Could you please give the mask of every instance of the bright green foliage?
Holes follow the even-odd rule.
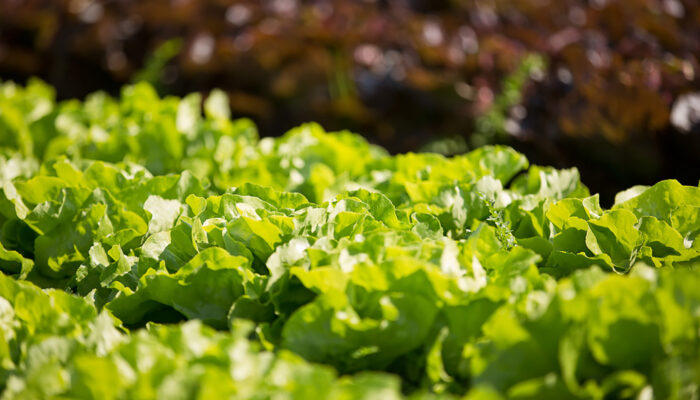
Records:
[[[25,88],[6,83],[0,87],[0,271],[0,382],[5,398],[251,398],[307,398],[370,399],[460,397],[471,399],[527,399],[697,398],[700,388],[700,189],[669,181],[620,193],[612,210],[604,210],[579,180],[578,171],[531,166],[524,156],[507,147],[486,147],[451,159],[431,153],[391,156],[350,132],[326,133],[316,124],[303,125],[276,139],[257,139],[251,122],[230,120],[225,95],[214,91],[203,103],[199,95],[160,99],[146,83],[125,88],[119,101],[97,93],[83,102],[53,103],[51,89],[35,81]]]

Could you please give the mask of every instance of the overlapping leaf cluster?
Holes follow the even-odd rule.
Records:
[[[524,156],[506,147],[486,147],[452,159],[433,154],[390,155],[350,133],[326,133],[318,125],[304,125],[277,139],[258,139],[250,122],[229,120],[225,99],[215,93],[206,99],[202,117],[199,96],[159,99],[148,85],[127,86],[118,100],[97,94],[84,102],[54,103],[48,88],[36,82],[24,88],[7,83],[0,88],[0,142],[3,146],[0,233],[0,381],[6,398],[341,398],[462,397],[469,399],[532,398],[693,398],[699,394],[700,370],[700,189],[668,181],[619,193],[614,208],[605,210],[580,182],[577,171],[531,166]]]

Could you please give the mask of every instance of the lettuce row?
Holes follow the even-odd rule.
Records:
[[[199,96],[160,99],[144,84],[125,88],[119,101],[97,93],[83,103],[54,103],[50,89],[35,81],[24,88],[6,83],[0,89],[0,172],[0,269],[3,346],[1,382],[7,398],[83,397],[110,398],[169,398],[177,392],[188,398],[212,396],[244,398],[453,396],[475,399],[522,398],[688,398],[697,393],[700,380],[700,303],[697,268],[700,263],[700,188],[668,181],[619,193],[612,209],[603,209],[579,179],[578,172],[530,165],[524,156],[507,147],[485,147],[450,159],[434,154],[390,155],[348,132],[326,133],[316,124],[302,125],[279,138],[258,140],[248,121],[229,121],[224,94],[212,92],[201,116]]]

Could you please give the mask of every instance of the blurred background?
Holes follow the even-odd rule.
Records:
[[[100,89],[117,96],[122,85],[143,79],[155,85],[162,96],[222,88],[229,96],[234,117],[252,117],[263,136],[276,136],[305,121],[318,121],[328,130],[349,129],[394,152],[427,151],[455,154],[489,143],[508,144],[525,153],[534,163],[579,168],[583,181],[609,205],[618,190],[671,177],[696,186],[700,177],[700,2],[696,0],[259,0],[0,0],[0,79],[23,83],[35,75],[56,87],[58,99],[79,98]]]

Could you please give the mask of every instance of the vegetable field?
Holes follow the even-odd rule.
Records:
[[[530,164],[524,156],[507,147],[489,146],[451,158],[429,153],[392,155],[349,132],[326,133],[318,124],[305,124],[277,138],[260,139],[250,120],[231,120],[227,95],[215,90],[204,99],[199,95],[160,98],[147,83],[124,87],[119,99],[98,93],[82,101],[55,102],[52,88],[36,80],[25,86],[0,83],[0,384],[3,399],[89,398],[100,399],[486,399],[699,399],[700,390],[700,188],[668,180],[649,187],[636,186],[618,194],[612,209],[603,209],[579,178],[577,169],[561,170]]]

